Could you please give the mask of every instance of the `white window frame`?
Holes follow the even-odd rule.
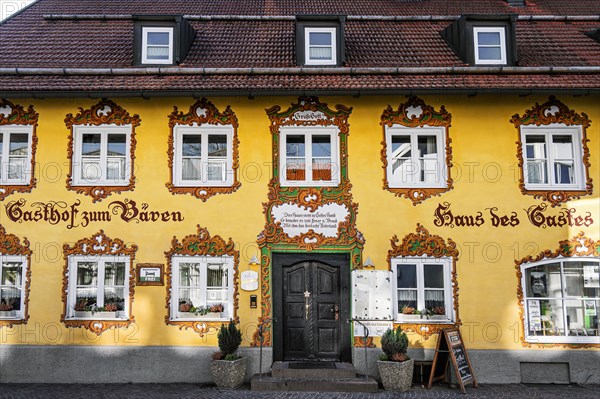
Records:
[[[173,64],[173,53],[174,43],[173,45],[174,29],[171,27],[142,27],[142,39],[141,64]],[[148,59],[148,42],[147,38],[149,33],[169,33],[169,39],[168,52],[169,56],[168,59],[160,60],[162,59]]]
[[[506,34],[505,31],[506,31],[505,27],[473,27],[474,54],[475,64],[480,65],[503,65],[507,64]],[[492,60],[483,60],[479,58],[479,51],[478,51],[480,47],[498,47],[494,46],[479,45],[479,33],[498,33],[500,38],[500,59]]]
[[[1,317],[0,315],[0,320],[23,320],[25,317],[25,302],[27,277],[27,272],[29,267],[27,258],[26,256],[12,255],[8,255],[0,254],[0,279],[2,274],[2,269],[5,262],[10,262],[21,263],[21,280],[18,285],[3,285],[1,279],[0,282],[0,288],[16,288],[21,291],[20,302],[20,309],[15,311],[15,316],[11,317]]]
[[[545,126],[521,126],[520,131],[522,147],[523,165],[523,179],[525,184],[525,188],[529,190],[580,190],[585,189],[585,167],[583,163],[583,155],[582,132],[580,126],[568,126],[560,124],[553,124]],[[555,183],[555,171],[553,165],[556,158],[551,139],[553,135],[567,135],[572,136],[574,164],[574,178],[575,182],[573,184]],[[546,153],[546,172],[548,175],[548,184],[532,183],[528,182],[528,166],[526,135],[541,135],[545,136]]]
[[[197,126],[195,123],[194,126],[175,125],[174,130],[174,139],[173,170],[172,170],[174,186],[179,187],[194,187],[198,186],[205,187],[231,187],[234,181],[233,158],[233,137],[234,133],[233,126],[229,125],[223,126]],[[183,171],[183,135],[196,135],[201,136],[201,173],[202,175],[200,180],[184,180],[182,175]],[[208,154],[208,139],[209,135],[226,135],[227,139],[227,156],[225,161],[224,174],[224,180],[220,181],[212,180],[208,180],[208,168],[210,161]]]
[[[30,184],[31,180],[32,139],[33,127],[29,125],[28,126],[20,125],[4,125],[0,127],[0,133],[3,137],[2,153],[0,153],[0,165],[1,169],[0,176],[0,185],[26,185]],[[28,154],[25,162],[24,175],[22,178],[14,179],[8,179],[9,165],[10,139],[11,134],[28,134]]]
[[[126,125],[121,126],[111,125],[103,125],[97,126],[81,125],[73,126],[74,146],[71,176],[72,174],[72,186],[87,186],[91,185],[106,186],[126,186],[130,183],[132,158],[131,160],[131,139],[132,125]],[[101,134],[101,139],[100,162],[101,174],[98,179],[85,180],[81,177],[83,134]],[[125,175],[123,180],[111,179],[107,179],[107,166],[108,134],[126,134],[125,149]]]
[[[107,319],[93,315],[88,318],[75,317],[74,309],[77,299],[77,266],[78,262],[87,262],[98,263],[98,272],[96,289],[97,291],[97,306],[104,306],[104,286],[105,264],[118,262],[125,263],[124,292],[124,311],[117,311],[116,317],[106,320],[128,320],[130,317],[130,275],[131,257],[127,256],[95,255],[72,255],[68,257],[68,264],[69,268],[68,273],[67,303],[66,318],[70,320],[93,319]]]
[[[566,331],[568,329],[567,320],[567,315],[565,301],[570,300],[585,300],[581,297],[574,297],[565,295],[565,283],[564,262],[600,262],[600,258],[582,257],[566,257],[561,256],[551,259],[545,259],[541,261],[532,263],[525,263],[521,265],[521,285],[523,293],[524,325],[525,342],[536,343],[567,343],[582,344],[587,343],[600,344],[600,336],[572,336],[568,335],[558,336],[529,335],[529,311],[528,300],[539,300],[548,299],[562,301],[563,325]],[[561,275],[561,285],[562,297],[533,297],[527,296],[527,269],[550,263],[560,263]],[[584,299],[598,301],[600,298],[588,298]]]
[[[339,148],[340,147],[339,130],[337,127],[315,127],[293,126],[280,127],[280,163],[279,167],[280,175],[280,182],[283,187],[294,186],[324,186],[331,187],[339,185],[341,173],[341,168]],[[305,161],[306,169],[305,180],[287,180],[286,168],[287,160],[286,149],[287,137],[291,135],[301,135],[305,136]],[[312,175],[312,136],[329,136],[331,145],[331,174],[332,180],[328,181],[318,180],[313,180]]]
[[[333,27],[305,27],[304,30],[305,58],[305,65],[337,65],[337,28]],[[310,33],[331,33],[331,46],[310,46]],[[331,47],[332,54],[331,59],[327,60],[317,60],[310,58],[310,47]]]
[[[205,255],[193,256],[177,255],[171,257],[171,268],[172,272],[171,281],[171,286],[170,321],[182,321],[199,320],[196,318],[191,318],[179,317],[180,264],[185,263],[197,263],[201,264],[200,273],[200,280],[203,285],[199,287],[204,295],[206,294],[207,288],[206,282],[207,278],[207,270],[209,264],[221,264],[227,266],[227,282],[228,286],[227,297],[227,303],[221,317],[213,319],[219,321],[228,320],[234,317],[234,258],[231,256],[209,256]],[[202,304],[206,305],[206,299],[205,295]]]
[[[391,259],[393,295],[392,294],[394,317],[395,321],[402,323],[450,323],[454,322],[455,317],[453,304],[454,300],[452,288],[452,275],[451,271],[453,262],[453,259],[449,257],[442,257],[438,258],[424,255],[419,257],[397,257]],[[403,265],[416,265],[417,275],[417,306],[416,310],[420,311],[425,308],[424,264],[440,264],[443,266],[444,280],[444,287],[445,309],[446,313],[444,319],[428,319],[424,314],[421,318],[407,317],[399,312],[402,310],[398,308],[398,304],[397,269]]]
[[[391,127],[385,126],[387,167],[386,174],[389,188],[410,188],[414,187],[435,188],[447,188],[448,172],[446,158],[446,136],[444,127],[417,127],[411,128],[399,125],[395,125]],[[435,136],[437,145],[436,172],[435,182],[417,181],[408,182],[399,177],[393,175],[393,151],[392,140],[393,136],[409,136],[411,139],[411,162],[413,174],[420,176],[420,165],[418,153],[418,136]]]

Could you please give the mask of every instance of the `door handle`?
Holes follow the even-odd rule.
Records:
[[[330,310],[331,313],[335,313],[335,320],[339,320],[339,308],[337,304],[335,304]]]

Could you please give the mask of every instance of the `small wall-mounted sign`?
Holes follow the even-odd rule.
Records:
[[[248,270],[241,273],[241,289],[245,291],[253,291],[257,290],[259,285],[258,280],[258,273],[254,271]]]
[[[142,286],[164,286],[164,264],[154,263],[139,263],[136,269],[137,283],[135,284]]]

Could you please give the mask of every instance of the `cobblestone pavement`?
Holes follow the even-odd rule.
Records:
[[[451,389],[447,385],[434,387],[430,390],[416,386],[404,393],[393,393],[382,391],[375,393],[329,393],[307,392],[251,392],[248,385],[236,390],[221,390],[209,385],[189,384],[28,384],[0,384],[0,399],[22,399],[97,399],[129,398],[136,399],[193,399],[197,398],[234,399],[241,398],[250,399],[274,398],[279,399],[378,399],[403,398],[533,398],[556,399],[560,398],[579,399],[600,399],[600,385],[532,385],[514,384],[506,385],[480,384],[479,389],[467,385],[467,395],[463,395],[458,388]]]

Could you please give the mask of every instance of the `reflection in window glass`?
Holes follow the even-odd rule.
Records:
[[[526,325],[529,336],[598,336],[598,306],[600,299],[600,285],[599,262],[566,260],[539,265],[528,266],[524,275],[525,284]]]

